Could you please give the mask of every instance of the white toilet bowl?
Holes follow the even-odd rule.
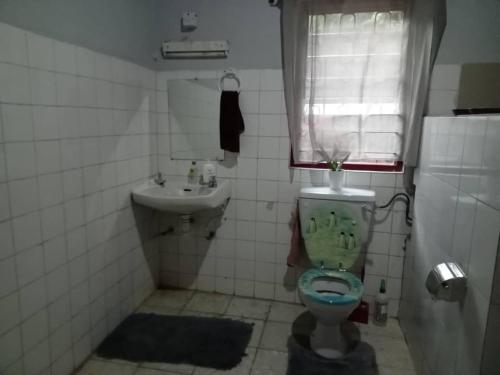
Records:
[[[314,268],[305,272],[299,279],[299,289],[302,302],[307,306],[311,313],[317,320],[316,328],[310,338],[311,348],[319,355],[328,358],[337,358],[345,354],[347,348],[347,344],[340,331],[340,325],[360,303],[363,292],[363,286],[361,281],[356,276],[349,272],[319,269]]]

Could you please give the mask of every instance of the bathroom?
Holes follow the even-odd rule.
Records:
[[[368,2],[353,0],[86,0],[0,0],[0,374],[7,374],[253,374],[497,375],[500,362],[495,350],[500,343],[500,261],[498,257],[500,225],[500,93],[500,3],[496,0],[384,0]],[[350,232],[327,238],[328,255],[316,261],[314,234],[336,225],[346,210]],[[372,94],[380,97],[387,92],[390,106],[367,109],[387,116],[364,131],[359,122]],[[323,354],[316,345],[329,346],[341,326],[342,355]],[[311,10],[305,32],[293,21],[302,9]],[[442,264],[457,266],[451,280],[439,279]],[[141,346],[129,332],[141,319],[151,325],[141,327]],[[381,64],[366,48],[389,48]],[[333,326],[318,326],[318,318],[342,315]],[[331,64],[320,62],[321,48],[330,48]],[[304,276],[319,271],[321,288]],[[188,321],[202,331],[176,329]],[[320,130],[322,117],[336,120]],[[369,70],[352,78],[360,64]],[[354,97],[354,106],[337,105]],[[338,312],[352,296],[348,311]],[[358,29],[355,21],[370,15]],[[323,342],[314,334],[327,332]],[[339,249],[349,254],[339,261]],[[359,61],[341,59],[355,54]],[[298,107],[293,99],[308,100]]]

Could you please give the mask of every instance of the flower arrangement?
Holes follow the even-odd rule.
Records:
[[[343,162],[342,160],[330,160],[329,162],[328,160],[328,165],[331,171],[340,171],[342,170],[342,166]]]

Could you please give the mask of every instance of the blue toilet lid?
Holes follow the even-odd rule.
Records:
[[[324,269],[318,269],[314,268],[303,273],[299,279],[299,286],[301,292],[317,302],[328,304],[335,304],[339,305],[356,303],[361,299],[363,292],[363,285],[360,279],[350,272],[344,271],[339,271]],[[314,280],[321,277],[329,277],[342,280],[349,285],[349,292],[343,295],[330,295],[317,292],[311,287]]]

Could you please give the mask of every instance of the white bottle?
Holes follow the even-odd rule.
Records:
[[[207,183],[209,182],[211,177],[216,175],[215,168],[215,166],[209,162],[207,162],[203,167],[203,180],[205,184],[209,184]]]
[[[388,313],[388,298],[386,294],[385,280],[382,279],[380,285],[379,293],[375,300],[375,311],[374,318],[375,322],[381,325],[385,325],[387,323]]]

